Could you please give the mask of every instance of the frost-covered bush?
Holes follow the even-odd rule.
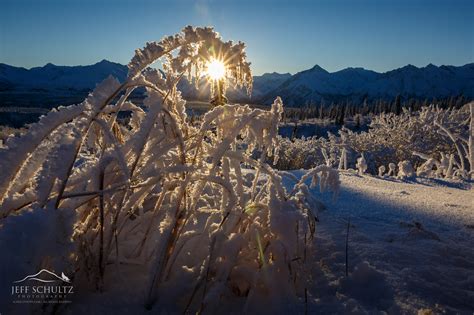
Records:
[[[342,170],[346,170],[348,167],[347,151],[345,147],[343,147],[341,153],[341,157],[340,157],[338,169]]]
[[[413,177],[414,173],[413,167],[412,166],[410,162],[410,161],[405,160],[407,161],[402,161],[398,163],[398,167],[399,171],[398,172],[397,177],[402,179],[404,178],[408,178]]]
[[[379,177],[383,177],[385,173],[386,169],[387,168],[383,165],[381,165],[380,167],[379,165],[378,171],[378,175]]]
[[[323,150],[327,147],[327,143],[324,138],[311,137],[309,138],[298,138],[292,139],[279,136],[279,141],[280,147],[278,160],[276,164],[276,168],[281,170],[302,169],[308,169],[317,165],[326,164],[326,160],[324,155]]]
[[[395,176],[396,174],[397,167],[395,163],[389,163],[389,170],[387,174],[387,176]]]
[[[440,162],[432,164],[434,172],[417,172],[429,176],[444,176],[456,173],[460,177],[467,178],[473,167],[474,155],[473,134],[474,126],[473,119],[474,105],[470,103],[459,109],[441,109],[434,106],[423,107],[420,111],[414,112],[405,110],[399,115],[383,113],[372,118],[369,131],[357,133],[343,127],[336,135],[330,133],[327,139],[314,137],[305,139],[284,140],[279,153],[280,157],[277,166],[286,169],[311,167],[329,161],[331,165],[345,161],[345,168],[355,167],[357,157],[364,153],[367,164],[367,170],[372,174],[377,174],[380,166],[407,160],[417,169],[424,164],[425,169],[429,166],[420,155],[415,153],[420,153]],[[389,167],[389,176],[396,176],[396,165],[393,170]],[[436,165],[440,165],[441,169],[437,172]],[[452,168],[447,174],[450,163]]]
[[[360,153],[364,152],[369,165],[369,171],[375,175],[378,166],[401,161],[409,161],[414,165],[420,165],[422,161],[413,156],[413,152],[420,152],[432,156],[440,156],[441,152],[448,154],[456,154],[457,168],[467,168],[466,162],[467,150],[461,148],[466,147],[469,130],[469,111],[467,106],[460,109],[440,109],[433,106],[424,107],[418,112],[413,112],[406,110],[400,115],[391,114],[382,114],[372,117],[369,132],[355,133],[347,129],[342,129],[339,133],[338,142],[345,143],[355,152]],[[457,138],[455,144],[448,135],[440,126]],[[463,151],[459,156],[457,146]]]
[[[356,168],[358,169],[359,175],[363,175],[367,170],[367,163],[365,159],[363,152],[361,156],[357,159]]]
[[[185,111],[185,103],[176,87],[183,74],[200,78],[209,59],[218,57],[226,61],[228,79],[251,90],[252,78],[243,43],[223,42],[213,29],[186,27],[182,32],[137,50],[129,66],[129,75],[124,83],[110,77],[99,84],[83,103],[54,110],[42,118],[20,137],[9,137],[0,153],[2,169],[0,177],[0,245],[10,227],[22,228],[21,219],[27,210],[37,220],[52,218],[44,229],[51,233],[49,245],[53,247],[58,238],[71,246],[57,247],[53,261],[34,251],[35,258],[25,252],[18,256],[35,262],[34,268],[47,264],[51,269],[67,267],[75,272],[74,285],[91,286],[108,291],[107,273],[118,273],[124,265],[131,265],[137,277],[148,279],[142,288],[144,305],[149,309],[157,305],[169,312],[216,312],[231,304],[234,298],[242,298],[242,313],[265,307],[267,311],[295,301],[307,285],[303,272],[306,260],[306,247],[313,236],[318,202],[310,195],[307,180],[325,190],[337,191],[339,184],[337,171],[326,165],[316,166],[300,179],[292,178],[296,183],[293,189],[286,191],[279,172],[266,163],[267,158],[278,160],[280,147],[277,131],[282,111],[282,102],[278,97],[269,110],[252,109],[247,106],[229,105],[219,106],[210,111],[198,122],[188,123]],[[138,86],[147,89],[143,107],[136,106],[128,97]],[[23,235],[33,248],[42,240],[25,229]],[[126,124],[118,123],[117,114],[124,110],[134,112]],[[147,66],[159,59],[163,62],[163,73]],[[59,236],[54,233],[69,229],[74,233]],[[253,158],[255,151],[266,152],[257,159]],[[62,214],[69,220],[61,220]]]

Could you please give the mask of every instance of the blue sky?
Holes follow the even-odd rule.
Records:
[[[274,71],[295,73],[318,64],[329,71],[335,71],[348,67],[362,67],[382,72],[410,64],[426,67],[427,63],[461,65],[474,61],[474,0],[403,0],[399,1],[383,0],[346,0],[280,1],[180,0],[176,1],[144,0],[127,1],[117,0],[1,0],[0,5],[0,62],[28,68],[43,65],[49,62],[60,65],[91,64],[104,59],[127,64],[135,49],[143,46],[146,41],[158,40],[165,35],[174,34],[188,24],[199,26],[212,25],[225,39],[240,40],[247,44],[248,59],[252,62],[254,74]]]

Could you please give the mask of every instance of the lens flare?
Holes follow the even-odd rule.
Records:
[[[218,80],[224,77],[226,70],[225,66],[223,62],[217,59],[212,59],[207,65],[207,75],[213,80]]]

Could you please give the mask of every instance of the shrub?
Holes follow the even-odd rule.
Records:
[[[416,168],[420,167],[426,159],[433,158],[432,168],[438,165],[447,169],[452,162],[452,169],[448,174],[457,174],[461,177],[468,178],[468,173],[472,167],[472,145],[468,146],[472,138],[472,128],[469,124],[472,120],[470,110],[474,105],[468,104],[458,109],[441,109],[434,106],[423,107],[420,111],[414,112],[405,109],[400,115],[383,113],[372,117],[369,131],[357,133],[344,128],[339,131],[337,135],[329,134],[327,138],[322,138],[282,139],[277,168],[290,169],[309,168],[324,163],[335,166],[336,164],[355,167],[357,157],[364,154],[368,166],[367,170],[372,174],[377,174],[379,167],[403,161],[408,162]],[[438,176],[446,176],[446,171],[441,170],[437,172],[423,172],[423,174],[430,174]],[[452,154],[451,163],[449,160]]]
[[[67,265],[72,270],[77,270],[74,279],[75,283],[89,282],[99,290],[107,290],[106,272],[118,272],[122,264],[136,264],[138,271],[147,276],[144,304],[148,309],[157,304],[163,307],[172,300],[171,312],[214,310],[234,297],[244,297],[246,311],[263,304],[277,307],[295,299],[304,286],[305,251],[314,232],[316,203],[305,182],[312,178],[312,185],[337,191],[339,185],[338,172],[325,165],[315,167],[300,179],[290,191],[286,190],[279,172],[266,163],[266,157],[279,157],[278,122],[282,113],[282,101],[277,97],[270,110],[251,109],[247,106],[229,105],[219,106],[208,112],[199,122],[187,123],[185,103],[176,87],[179,80],[185,74],[199,76],[205,71],[205,63],[212,58],[219,57],[226,61],[227,74],[234,83],[251,89],[252,78],[243,43],[223,42],[213,28],[186,28],[180,33],[149,44],[138,50],[130,63],[128,78],[122,84],[113,78],[105,79],[81,104],[53,110],[21,136],[9,138],[0,153],[2,172],[0,176],[0,212],[4,225],[13,227],[20,217],[11,215],[33,213],[39,219],[43,210],[51,218],[47,227],[52,232],[39,239],[50,244],[72,241],[72,246],[63,246],[51,259],[38,254],[30,260],[41,267],[47,262],[52,269]],[[138,107],[128,99],[132,91],[139,87],[147,88],[144,108]],[[133,111],[130,120],[124,124],[117,123],[117,115],[122,110]],[[164,74],[147,66],[160,58],[164,64]],[[27,235],[32,246],[39,246],[34,235]],[[251,158],[256,150],[267,153],[257,159]],[[64,226],[73,230],[73,234],[60,234]],[[14,233],[5,227],[0,233]],[[240,144],[242,138],[246,139],[246,147]]]

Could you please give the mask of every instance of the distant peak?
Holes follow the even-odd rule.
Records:
[[[265,73],[261,76],[264,77],[269,77],[286,76],[291,76],[291,74],[289,73],[284,73],[273,72],[269,73]]]
[[[409,69],[417,69],[419,68],[411,64],[409,64],[404,67],[402,68]]]
[[[317,64],[310,69],[312,71],[316,71],[321,72],[328,73],[327,71],[318,65]]]
[[[369,70],[364,69],[366,68],[360,67],[348,67],[339,71],[340,72],[352,72],[367,71],[371,71]]]
[[[96,63],[95,65],[111,65],[115,64],[115,63],[105,59],[102,59],[102,60]]]
[[[55,67],[57,66],[52,63],[48,63],[43,67],[48,68]]]

